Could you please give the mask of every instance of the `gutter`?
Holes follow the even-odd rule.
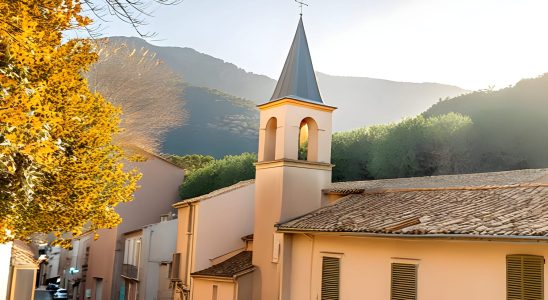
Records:
[[[327,232],[289,228],[282,229],[278,228],[276,232],[283,233],[294,233],[309,234],[333,236],[354,237],[392,238],[399,239],[437,239],[460,240],[475,240],[498,241],[529,242],[543,242],[548,243],[548,236],[530,236],[508,235],[489,235],[491,236],[475,234],[393,234],[381,233],[359,232]]]

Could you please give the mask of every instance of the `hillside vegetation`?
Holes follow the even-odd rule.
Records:
[[[366,127],[344,132],[333,133],[332,145],[333,181],[344,181],[481,172],[548,167],[548,74],[537,78],[522,80],[514,86],[497,91],[480,91],[439,102],[423,113],[413,118],[408,118],[396,123]],[[206,166],[203,172],[187,180],[181,190],[182,194],[188,197],[207,193],[242,180],[254,177],[253,160],[246,154],[247,160],[229,158],[217,164],[215,168]],[[230,170],[222,174],[218,171],[221,166]],[[244,170],[239,173],[233,170]]]
[[[255,178],[255,168],[254,164],[257,160],[256,154],[250,153],[244,153],[240,155],[226,156],[221,159],[212,161],[200,168],[195,170],[186,177],[180,188],[180,195],[182,199],[186,199],[200,196],[221,188],[226,187],[244,180]]]
[[[183,155],[190,154],[200,154],[209,155],[220,158],[226,155],[233,155],[245,152],[256,152],[258,141],[258,113],[253,102],[243,99],[234,97],[218,91],[199,87],[189,86],[184,89],[185,108],[188,113],[188,118],[185,125],[169,130],[166,134],[162,147],[162,152],[166,153]]]
[[[439,102],[417,117],[405,120],[396,124],[376,126],[338,133],[333,135],[332,162],[336,165],[333,171],[333,181],[339,181],[464,173],[548,167],[548,96],[548,74],[537,78],[522,80],[514,86],[496,91],[480,91]]]

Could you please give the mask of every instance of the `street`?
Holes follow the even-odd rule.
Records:
[[[35,292],[35,300],[52,300],[53,298],[49,291],[47,291],[44,289],[36,289]]]

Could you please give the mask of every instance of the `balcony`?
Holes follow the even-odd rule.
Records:
[[[122,267],[121,275],[124,277],[132,279],[138,280],[138,267],[133,265],[127,264],[123,264]]]

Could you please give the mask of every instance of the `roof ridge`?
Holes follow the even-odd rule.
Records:
[[[506,189],[518,188],[535,187],[548,187],[548,183],[529,182],[531,183],[526,183],[507,185],[495,185],[473,186],[461,186],[449,187],[445,187],[413,188],[381,188],[363,189],[362,194],[373,194],[390,193],[403,192],[426,191],[439,191],[462,190],[483,190]]]
[[[176,208],[179,206],[184,204],[196,202],[204,200],[206,200],[215,196],[218,196],[239,188],[245,186],[249,185],[255,182],[255,179],[249,179],[247,180],[243,180],[229,186],[217,189],[206,194],[198,196],[192,198],[184,199],[172,205]]]

